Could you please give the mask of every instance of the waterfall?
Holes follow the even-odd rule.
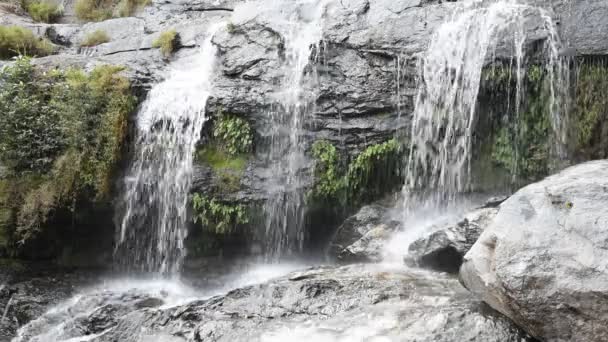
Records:
[[[222,24],[217,24],[210,29],[199,53],[176,63],[167,79],[152,88],[137,117],[137,128],[134,157],[124,184],[125,191],[119,210],[123,215],[118,225],[115,258],[118,265],[124,268],[172,274],[179,270],[184,254],[184,240],[186,233],[188,194],[191,186],[194,153],[203,125],[206,120],[205,109],[206,103],[211,91],[216,59],[216,49],[211,42],[213,34]]]
[[[277,260],[282,255],[302,250],[305,236],[303,224],[304,206],[304,196],[301,190],[303,186],[302,169],[304,157],[304,149],[301,133],[306,116],[312,114],[315,95],[313,87],[306,87],[308,82],[314,82],[315,76],[306,68],[318,57],[319,43],[322,38],[322,18],[326,1],[309,0],[297,2],[295,11],[286,19],[287,27],[285,34],[285,49],[284,76],[280,83],[280,88],[275,95],[276,103],[268,113],[271,125],[270,146],[268,157],[271,167],[270,174],[272,178],[269,185],[269,199],[265,206],[266,222],[266,257],[271,261]]]
[[[411,127],[411,137],[406,182],[403,191],[405,202],[405,216],[409,215],[414,208],[436,208],[453,202],[458,194],[471,190],[472,138],[479,114],[476,109],[482,71],[495,50],[499,39],[506,39],[505,43],[514,50],[517,88],[516,107],[521,106],[523,76],[525,72],[525,43],[528,38],[524,29],[525,19],[530,16],[542,24],[548,33],[545,45],[546,70],[551,84],[550,105],[552,126],[557,133],[563,131],[561,96],[559,89],[564,89],[564,68],[558,54],[560,41],[551,17],[542,9],[509,1],[498,1],[488,5],[479,1],[468,1],[457,5],[454,15],[437,29],[421,61],[420,82]]]

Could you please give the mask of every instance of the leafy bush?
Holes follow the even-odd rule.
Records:
[[[88,75],[81,71],[74,69],[63,72],[40,73],[32,66],[27,58],[19,58],[13,66],[3,68],[0,74],[0,83],[4,84],[0,92],[0,111],[4,114],[0,118],[0,162],[8,167],[16,220],[16,236],[22,240],[27,240],[43,230],[48,220],[57,209],[64,208],[74,212],[79,201],[108,200],[111,190],[111,180],[114,168],[118,161],[125,136],[128,114],[135,108],[135,98],[131,94],[129,81],[118,74],[123,68],[112,66],[99,66]]]
[[[48,40],[39,38],[34,35],[31,30],[25,28],[14,26],[0,26],[0,59],[5,59],[20,55],[33,56],[45,56],[53,53],[54,49],[52,44]]]
[[[350,206],[374,200],[392,190],[396,184],[402,183],[401,166],[403,158],[400,145],[394,138],[383,143],[369,146],[352,160],[345,170],[340,168],[340,164],[336,148],[330,143],[326,141],[320,141],[313,143],[312,154],[315,161],[314,175],[315,181],[308,197],[314,202],[333,203],[337,202],[344,206]]]
[[[105,31],[101,30],[97,30],[95,31],[87,34],[84,38],[80,44],[80,46],[84,47],[88,47],[95,46],[100,44],[105,43],[110,41],[110,38]]]
[[[229,233],[239,226],[249,222],[246,206],[242,205],[231,205],[220,202],[214,198],[210,199],[195,192],[192,198],[192,207],[194,211],[194,222],[199,223],[207,230],[219,234],[224,234]]]
[[[250,153],[253,145],[253,136],[250,125],[244,120],[237,117],[224,114],[220,112],[214,124],[213,137],[220,142],[220,146],[228,153],[232,155],[243,154]]]
[[[161,52],[165,57],[169,57],[174,51],[177,47],[178,43],[178,33],[174,30],[170,30],[161,33],[159,37],[153,42],[153,47],[160,48]]]
[[[27,4],[27,12],[31,15],[32,19],[38,22],[52,23],[57,21],[63,13],[62,9],[56,4],[45,1],[39,1]]]
[[[608,142],[605,136],[604,123],[608,117],[608,67],[599,63],[583,63],[578,69],[578,75],[575,89],[576,93],[573,116],[575,121],[576,139],[577,147],[582,149],[589,150],[591,158],[605,158],[608,151],[600,151],[603,149],[608,149]],[[594,149],[598,151],[590,151]]]

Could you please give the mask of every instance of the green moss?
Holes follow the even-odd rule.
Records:
[[[34,35],[31,30],[22,27],[12,26],[0,26],[0,59],[5,59],[20,55],[31,56],[45,56],[53,53],[54,49],[53,45],[48,40],[39,38]]]
[[[110,41],[110,38],[105,31],[101,30],[96,30],[96,31],[88,33],[83,39],[80,44],[80,46],[85,47],[90,47],[102,44]]]
[[[202,162],[212,167],[214,171],[231,170],[237,172],[244,172],[247,165],[248,155],[243,154],[235,155],[231,155],[215,145],[212,144],[197,151],[197,161]]]
[[[174,51],[177,47],[179,42],[179,36],[175,30],[170,30],[161,33],[159,37],[153,42],[153,47],[160,48],[161,52],[165,57],[169,57]]]
[[[40,73],[26,59],[20,59],[12,66],[0,71],[0,83],[4,84],[0,92],[0,111],[4,113],[0,118],[0,159],[8,168],[13,210],[17,219],[16,235],[23,241],[34,236],[45,228],[48,219],[57,209],[64,208],[74,211],[79,199],[87,200],[108,200],[111,190],[113,172],[118,161],[126,133],[127,117],[134,108],[136,99],[131,93],[129,81],[119,74],[122,68],[113,66],[99,66],[88,74],[74,69],[63,72]]]
[[[192,208],[194,212],[193,219],[195,223],[199,223],[205,230],[213,232],[217,234],[226,234],[234,231],[236,228],[249,222],[249,217],[247,209],[244,205],[240,205],[224,203],[214,198],[210,199],[208,197],[195,193],[192,198]]]
[[[57,21],[61,17],[63,13],[62,9],[57,5],[53,3],[46,1],[38,1],[27,4],[27,10],[33,20],[38,22],[53,23]]]

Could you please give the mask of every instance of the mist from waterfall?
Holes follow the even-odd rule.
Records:
[[[211,42],[213,33],[224,24],[220,23],[210,29],[198,53],[175,63],[168,78],[152,88],[138,115],[135,149],[129,172],[125,179],[124,190],[118,212],[122,214],[117,226],[115,261],[119,267],[129,270],[137,270],[167,274],[175,274],[179,271],[184,255],[184,241],[187,231],[187,214],[188,194],[191,188],[194,153],[206,118],[205,107],[212,89],[217,49]]]
[[[518,112],[523,100],[523,79],[526,68],[525,44],[529,38],[524,30],[525,19],[531,16],[542,24],[547,34],[544,50],[545,63],[551,89],[550,96],[551,120],[556,136],[563,136],[563,110],[561,101],[566,69],[559,57],[560,41],[551,17],[542,9],[510,1],[499,1],[489,4],[478,1],[468,1],[457,5],[453,16],[438,28],[421,60],[420,82],[411,125],[411,135],[405,184],[403,190],[405,217],[410,216],[415,210],[444,207],[453,203],[459,195],[472,189],[471,170],[474,133],[479,116],[477,106],[482,70],[494,57],[499,40],[513,51],[516,82],[516,107]],[[557,146],[561,145],[563,139],[557,139]]]

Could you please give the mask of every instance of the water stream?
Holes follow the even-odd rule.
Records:
[[[473,156],[473,141],[478,117],[484,113],[477,113],[477,101],[483,69],[495,54],[499,41],[512,50],[511,55],[515,56],[516,93],[517,111],[521,105],[523,93],[523,79],[526,68],[525,45],[529,38],[524,31],[525,20],[536,20],[542,24],[547,33],[544,57],[551,90],[550,95],[551,120],[556,136],[562,137],[564,112],[560,101],[564,87],[564,67],[558,54],[560,44],[555,25],[549,15],[542,9],[510,1],[498,1],[490,4],[472,0],[457,4],[452,17],[439,27],[421,59],[421,79],[412,120],[410,145],[405,185],[403,189],[405,218],[415,211],[427,208],[440,208],[453,204],[459,195],[472,189],[471,164]],[[564,141],[556,138],[556,146]]]
[[[212,88],[216,55],[216,49],[211,43],[212,34],[223,24],[219,23],[213,26],[209,31],[199,53],[178,62],[174,65],[168,78],[152,88],[138,115],[135,151],[129,173],[125,179],[124,194],[119,212],[123,213],[118,226],[115,260],[122,268],[167,274],[174,274],[179,271],[184,254],[184,241],[186,230],[188,194],[191,186],[194,153],[203,125],[206,120],[205,107]]]
[[[266,228],[266,260],[277,261],[282,257],[302,250],[305,237],[304,224],[304,201],[302,171],[305,157],[302,136],[302,128],[307,119],[314,111],[315,85],[316,78],[313,71],[307,68],[318,59],[319,43],[321,42],[323,30],[323,15],[327,0],[301,0],[294,3],[295,9],[288,17],[279,19],[284,20],[286,27],[284,34],[285,40],[285,59],[283,67],[284,75],[279,87],[273,97],[276,103],[268,114],[270,119],[270,147],[267,158],[271,164],[271,178],[269,186],[269,201],[265,204]]]

